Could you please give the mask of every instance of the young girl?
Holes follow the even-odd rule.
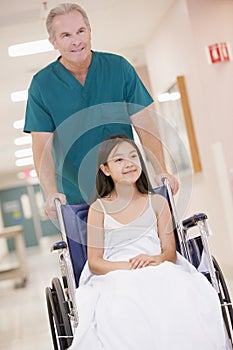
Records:
[[[97,198],[90,208],[88,216],[88,261],[83,271],[77,293],[78,306],[80,322],[71,349],[84,350],[142,350],[211,350],[230,349],[227,344],[218,296],[214,289],[204,276],[200,273],[176,251],[169,208],[166,200],[161,196],[153,193],[141,154],[133,141],[123,136],[119,135],[106,140],[100,147],[98,161],[98,171],[96,179]]]

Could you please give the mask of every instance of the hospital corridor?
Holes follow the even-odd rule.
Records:
[[[142,317],[138,311],[147,297],[144,286],[155,271],[155,264],[162,265],[168,277],[173,268],[182,282],[176,290],[177,300],[187,285],[196,304],[189,304],[197,318],[202,314],[203,292],[195,296],[197,290],[207,290],[213,303],[207,305],[207,311],[196,329],[198,334],[207,332],[210,336],[200,338],[210,344],[218,337],[217,329],[221,335],[219,342],[226,344],[225,339],[233,344],[233,216],[233,78],[233,0],[80,0],[67,2],[56,0],[10,0],[1,2],[0,27],[1,64],[0,69],[0,330],[0,350],[54,350],[53,341],[61,344],[56,348],[76,350],[81,343],[95,342],[102,333],[107,340],[114,339],[114,317],[109,317],[110,331],[106,336],[104,320],[115,290],[109,287],[106,293],[101,280],[106,262],[111,273],[115,263],[136,271],[135,278],[124,284],[126,292],[124,300],[118,299],[119,305],[126,305],[119,328],[122,341],[128,338],[123,325],[129,318]],[[99,239],[113,245],[107,259],[105,247],[100,251],[90,249],[92,256],[99,256],[92,266],[96,274],[85,264],[87,257],[86,244],[86,230],[81,238],[74,235],[80,230],[81,236],[89,206],[97,197],[98,190],[102,216],[94,215],[93,220],[101,221]],[[80,292],[85,301],[86,294],[78,289],[81,272],[84,266],[85,288],[93,281],[92,304],[80,302],[81,315],[87,304],[89,308],[77,346],[69,344],[71,331],[76,330],[78,314],[75,296]],[[176,238],[168,240],[162,227],[157,208],[160,202],[154,203],[151,194],[154,189],[169,201],[163,207],[172,209]],[[116,204],[120,209],[106,229],[106,219],[120,193],[118,184],[125,179],[134,195],[126,200],[132,207]],[[54,215],[58,199],[72,205],[72,216],[64,225]],[[63,272],[73,268],[71,288],[66,294],[70,299],[64,304],[59,282],[51,282],[57,276],[66,287],[68,277],[61,274],[61,261]],[[97,156],[102,143],[110,138],[118,141],[108,153]],[[179,261],[183,262],[192,278],[185,280],[179,272]],[[144,236],[143,245],[129,244],[142,230]],[[153,324],[149,301],[144,316],[149,325]],[[59,262],[59,249],[51,251],[53,244],[61,241],[63,255]],[[183,310],[178,321],[184,317],[192,323],[191,316]],[[165,288],[171,279],[160,278],[160,286]],[[206,276],[219,295],[215,294],[199,271]],[[196,278],[201,289],[191,289],[192,281]],[[133,339],[138,349],[137,338],[144,342],[140,332]],[[127,161],[137,169],[125,171]],[[140,275],[142,269],[132,268],[144,265],[147,275]],[[213,320],[213,327],[205,328],[207,321]],[[110,350],[117,340],[102,348]],[[137,222],[140,230],[127,225]],[[150,344],[155,343],[152,333],[148,337]],[[176,250],[184,255],[175,260]],[[153,219],[153,231],[146,228]],[[134,300],[135,309],[125,302]],[[165,325],[158,319],[162,313],[158,312],[157,325]],[[97,314],[101,325],[95,329]],[[160,292],[164,299],[171,299],[166,293]],[[118,244],[125,245],[118,255]],[[114,153],[119,145],[123,153]],[[166,178],[170,180],[171,188],[166,186]],[[69,227],[72,232],[64,232],[64,227]],[[131,153],[139,163],[131,161]],[[123,309],[114,305],[116,313]],[[161,336],[159,345],[167,340]],[[144,214],[150,218],[143,223]],[[114,238],[112,232],[121,232]],[[157,311],[160,304],[153,303]],[[76,259],[79,253],[83,261]],[[120,212],[125,219],[120,221]],[[225,287],[230,296],[225,296]],[[182,220],[189,218],[183,226]],[[108,297],[97,297],[98,293]],[[141,205],[137,212],[136,203]],[[177,222],[182,224],[181,232]],[[72,261],[67,262],[70,253]]]

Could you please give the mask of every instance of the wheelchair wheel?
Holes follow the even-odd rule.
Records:
[[[64,350],[69,348],[72,342],[73,338],[73,334],[69,317],[69,309],[67,301],[65,299],[63,290],[59,279],[55,277],[52,281],[52,288],[46,288],[46,296],[49,318],[51,331],[54,348],[54,350]]]
[[[233,346],[233,340],[232,336],[233,330],[233,310],[230,295],[225,281],[224,276],[219,265],[214,257],[212,257],[214,266],[218,280],[220,292],[219,293],[219,297],[222,308],[222,312],[224,321],[228,335],[228,336]]]
[[[46,290],[46,298],[48,314],[50,327],[52,337],[54,348],[54,350],[59,350],[58,346],[56,330],[55,325],[55,318],[57,317],[56,314],[54,302],[51,288],[47,287]]]

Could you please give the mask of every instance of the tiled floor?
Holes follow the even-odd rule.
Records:
[[[26,288],[18,289],[14,289],[14,284],[12,281],[4,282],[0,282],[0,350],[51,350],[53,349],[50,337],[50,331],[47,316],[47,311],[45,299],[45,287],[50,285],[51,279],[56,276],[60,276],[57,253],[50,254],[51,241],[44,240],[43,247],[29,249],[27,253],[30,271],[30,277],[29,282]],[[229,276],[227,283],[232,296],[233,294],[233,279],[232,270],[226,270],[225,278]],[[53,240],[56,241],[56,236]]]
[[[60,276],[58,257],[57,253],[50,253],[51,240],[43,241],[43,248],[29,248],[27,254],[30,274],[28,285],[24,288],[14,289],[15,282],[11,281],[4,281],[0,282],[0,350],[53,350],[50,333],[47,316],[47,310],[45,298],[45,287],[50,285],[51,279],[56,276]],[[52,239],[56,241],[56,237]]]

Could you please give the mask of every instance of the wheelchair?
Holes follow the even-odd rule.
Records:
[[[79,285],[80,276],[87,259],[86,240],[86,224],[89,205],[85,203],[74,205],[61,205],[60,201],[56,199],[55,202],[56,205],[62,240],[53,244],[51,251],[58,251],[60,270],[61,268],[61,278],[54,277],[51,282],[51,286],[47,287],[45,291],[49,323],[54,350],[63,350],[68,349],[71,345],[73,340],[74,334],[78,329],[79,319],[75,296],[76,290]],[[163,179],[163,186],[156,188],[154,192],[165,197],[169,204],[173,220],[177,251],[183,255],[189,262],[204,274],[218,294],[226,330],[229,340],[233,349],[233,312],[230,294],[221,269],[217,261],[211,254],[208,242],[208,238],[209,232],[207,222],[207,215],[203,213],[196,214],[179,222],[172,192],[167,179]],[[198,234],[193,237],[190,236],[190,229],[196,227]]]

